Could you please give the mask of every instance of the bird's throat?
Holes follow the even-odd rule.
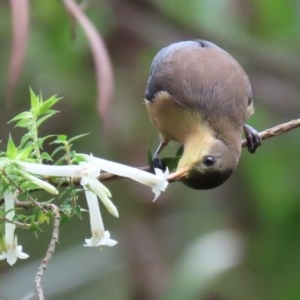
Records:
[[[202,160],[203,157],[208,151],[215,139],[213,131],[210,127],[204,124],[201,127],[199,123],[199,125],[184,142],[183,146],[184,148],[183,154],[181,158],[178,163],[177,170],[188,167],[191,169]]]

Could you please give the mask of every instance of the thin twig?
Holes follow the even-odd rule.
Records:
[[[3,169],[2,168],[1,172],[11,184],[11,185],[16,187],[16,191],[18,191],[18,193],[23,193],[25,192],[14,180],[9,177]],[[44,208],[42,204],[41,204],[37,201],[30,195],[28,193],[28,197],[31,202],[36,206],[38,207],[45,213],[47,212]]]
[[[61,217],[59,208],[54,204],[45,204],[44,207],[52,211],[54,216],[53,228],[52,235],[46,254],[41,263],[36,274],[35,281],[35,286],[37,295],[39,300],[43,300],[45,299],[42,287],[42,278],[47,267],[54,253],[59,237],[59,229]]]
[[[288,122],[281,124],[278,125],[260,132],[259,134],[263,141],[264,140],[282,134],[300,126],[300,119],[295,119],[297,120],[292,120]],[[245,140],[242,141],[242,145],[244,148],[247,144],[247,141]]]
[[[8,218],[4,217],[0,217],[0,221],[3,222],[10,223],[16,225],[18,227],[25,229],[30,229],[31,226],[28,224],[16,221],[10,220]]]
[[[264,140],[265,140],[272,137],[280,135],[298,127],[300,127],[300,119],[295,119],[297,120],[292,120],[288,122],[284,123],[262,131],[259,134],[263,141]],[[101,181],[106,181],[118,179],[124,178],[110,173],[105,173],[101,175],[97,178]],[[173,182],[178,180],[182,177],[176,177],[175,181],[174,178],[171,173],[168,181]],[[147,167],[141,167],[140,169],[147,171],[151,171],[151,167],[149,166],[145,166]],[[246,147],[247,145],[247,141],[243,139],[242,143],[242,147]]]
[[[280,124],[268,129],[261,131],[259,134],[262,139],[263,140],[286,133],[287,132],[298,127],[300,127],[300,119],[295,119],[297,120],[292,120],[288,122]],[[103,173],[98,177],[99,181],[108,181],[120,179],[122,179],[125,177],[120,176],[110,173]],[[80,185],[80,178],[74,178],[71,183],[75,185],[75,186]],[[148,166],[143,166],[145,167],[139,167],[139,169],[150,172],[152,167]],[[60,181],[59,186],[65,186],[71,184],[68,182],[61,183]],[[246,147],[247,145],[247,141],[243,139],[242,143],[242,147]],[[170,182],[174,182],[174,179],[170,173]],[[34,202],[35,205],[39,206],[38,202],[34,201],[34,199],[29,199]],[[57,182],[50,182],[53,184],[58,186]],[[4,199],[0,199],[1,202]]]

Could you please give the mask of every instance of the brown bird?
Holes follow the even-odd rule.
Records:
[[[163,148],[172,140],[182,144],[184,149],[183,153],[176,170],[187,170],[182,180],[188,186],[198,189],[210,189],[220,185],[231,176],[238,163],[241,153],[241,142],[243,131],[247,140],[248,149],[252,154],[261,143],[261,139],[256,130],[245,124],[245,120],[253,113],[253,105],[251,85],[245,71],[231,55],[213,43],[202,40],[177,42],[159,50],[152,63],[145,94],[145,101],[148,113],[154,126],[158,129],[161,142],[153,157],[153,163],[154,167],[164,168],[160,155]]]

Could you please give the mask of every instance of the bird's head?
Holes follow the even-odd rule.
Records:
[[[241,147],[233,147],[227,144],[223,140],[212,138],[202,142],[201,144],[193,143],[187,146],[179,163],[176,173],[180,176],[180,180],[189,187],[197,189],[209,189],[217,187],[226,181],[232,174],[238,163],[241,151]],[[198,147],[198,150],[194,149]]]

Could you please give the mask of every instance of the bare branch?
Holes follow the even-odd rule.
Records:
[[[259,134],[262,139],[263,140],[276,136],[280,135],[291,130],[300,126],[300,119],[295,119],[297,120],[292,120],[288,122],[281,124],[278,125],[260,132]],[[247,144],[246,140],[243,140],[242,142],[242,146],[245,147]]]
[[[54,253],[59,237],[59,229],[61,217],[59,208],[54,204],[47,204],[43,207],[52,211],[54,216],[53,228],[52,235],[46,254],[41,263],[38,269],[35,279],[35,286],[37,295],[39,300],[41,300],[45,299],[42,287],[42,278],[47,267]]]
[[[16,225],[18,227],[25,229],[30,229],[31,226],[28,224],[16,221],[10,220],[8,218],[4,217],[0,217],[0,221],[3,222],[10,223]]]
[[[263,140],[286,133],[287,132],[298,127],[300,127],[300,119],[296,119],[273,127],[262,131],[259,134],[262,139]],[[168,179],[170,183],[171,182],[177,181],[184,177],[186,174],[187,170],[182,170],[178,173],[176,172],[170,175]],[[112,174],[108,173],[104,173],[97,178],[101,181],[105,181],[114,180],[122,178],[122,177]],[[150,166],[146,166],[148,167],[143,167],[139,168],[142,169],[146,171],[150,171],[151,170]],[[243,139],[242,143],[242,147],[246,147],[247,145],[247,141]]]

